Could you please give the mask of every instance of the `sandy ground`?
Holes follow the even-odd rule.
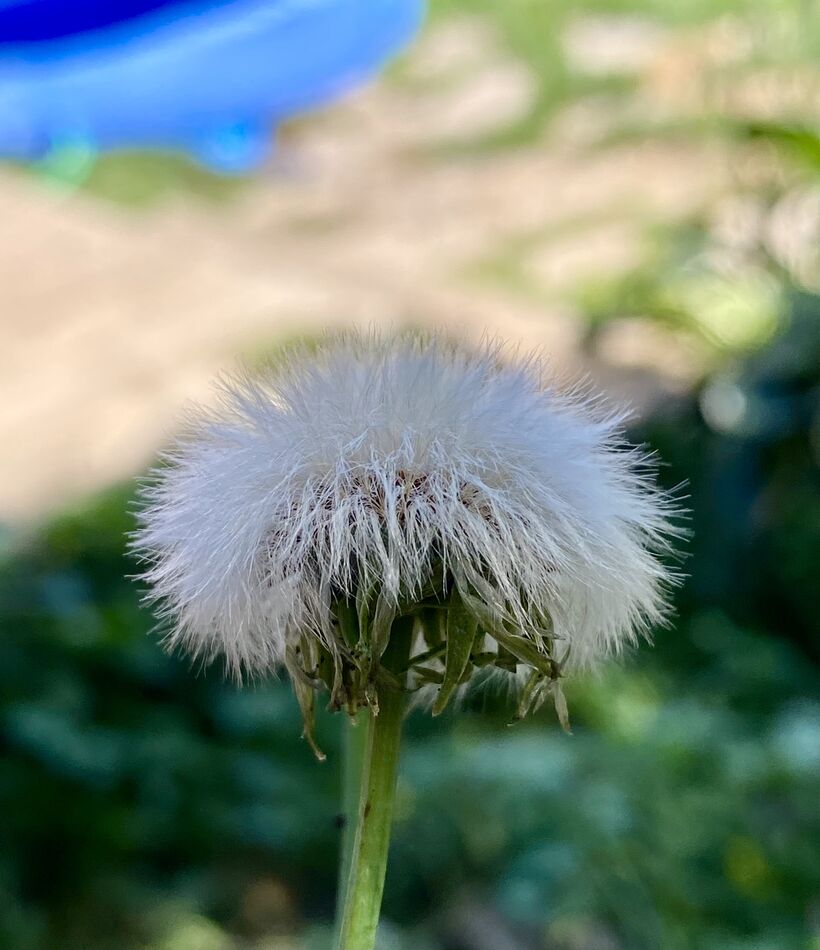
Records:
[[[587,368],[578,348],[582,325],[571,303],[573,289],[586,281],[622,272],[636,262],[651,223],[680,218],[725,189],[731,158],[712,146],[646,139],[638,143],[589,147],[601,117],[594,102],[566,110],[534,145],[488,153],[438,147],[486,133],[526,112],[534,94],[534,82],[520,63],[507,59],[482,23],[455,24],[428,35],[410,56],[403,81],[378,84],[290,131],[275,162],[225,206],[181,196],[148,211],[130,211],[81,192],[69,196],[17,171],[0,171],[0,515],[0,522],[22,523],[142,468],[172,431],[187,400],[208,400],[210,380],[240,355],[256,355],[278,339],[342,324],[445,326],[475,339],[487,333],[546,352],[559,372],[573,374]],[[614,340],[610,355],[620,371],[606,380],[640,401],[659,389],[686,385],[688,362],[667,343],[632,334]],[[480,275],[512,248],[517,270],[536,294]],[[625,56],[651,63],[652,36],[627,34]],[[594,37],[572,36],[579,57]]]

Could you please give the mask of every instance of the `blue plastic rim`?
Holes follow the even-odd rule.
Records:
[[[225,172],[243,172],[262,161],[270,148],[272,129],[279,120],[332,99],[373,74],[414,35],[422,18],[424,0],[108,0],[0,0],[0,156],[34,161],[66,145],[92,150],[160,148],[185,150],[209,166]]]
[[[142,17],[159,12],[184,12],[186,8],[195,10],[230,2],[230,0],[199,0],[90,0],[0,0],[0,49],[60,40],[129,23]]]

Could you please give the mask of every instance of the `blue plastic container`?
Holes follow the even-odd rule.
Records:
[[[38,160],[58,148],[80,146],[89,150],[161,148],[184,150],[218,171],[241,172],[261,162],[270,147],[272,128],[279,120],[327,101],[370,76],[415,33],[423,14],[423,0],[0,0],[0,156],[22,160]]]

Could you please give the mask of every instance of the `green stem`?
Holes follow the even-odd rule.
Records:
[[[337,923],[336,950],[374,950],[386,870],[395,795],[401,733],[406,701],[405,691],[385,684],[380,686],[378,692],[379,710],[377,716],[367,710],[356,728],[364,733],[358,801],[355,813],[355,831],[351,828],[352,843],[343,847],[342,870],[345,880],[339,890],[340,908]],[[409,652],[411,626],[402,619],[394,623],[390,644],[382,661],[386,668],[400,669]],[[352,775],[345,780],[345,795],[350,794],[354,785]],[[353,760],[354,750],[349,747],[349,757]]]
[[[405,702],[403,694],[395,690],[381,690],[379,697],[379,715],[367,714],[367,734],[362,767],[362,794],[358,806],[355,833],[350,851],[346,882],[340,891],[343,909],[340,917],[336,950],[370,950],[374,947],[386,870],[395,793],[401,731]]]
[[[363,765],[368,736],[368,727],[369,713],[362,708],[356,714],[354,720],[344,716],[343,731],[342,797],[342,814],[343,820],[338,883],[338,912],[337,926],[340,925],[340,916],[345,903],[345,896],[354,846],[363,771]]]

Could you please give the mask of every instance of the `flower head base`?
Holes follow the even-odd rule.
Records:
[[[148,560],[144,576],[173,625],[168,641],[206,659],[222,654],[232,672],[261,672],[283,664],[289,670],[309,728],[316,690],[327,689],[334,708],[375,707],[379,683],[435,691],[435,713],[482,667],[495,668],[521,683],[519,714],[523,715],[553,693],[561,710],[559,678],[567,669],[584,667],[621,648],[662,617],[667,574],[657,555],[667,544],[673,505],[655,488],[645,455],[622,442],[618,419],[593,401],[545,386],[536,362],[507,366],[496,348],[474,352],[434,339],[349,337],[329,342],[317,352],[295,353],[277,373],[224,383],[220,408],[197,418],[146,490],[135,547]],[[406,639],[409,662],[385,662],[387,647],[396,638]]]

